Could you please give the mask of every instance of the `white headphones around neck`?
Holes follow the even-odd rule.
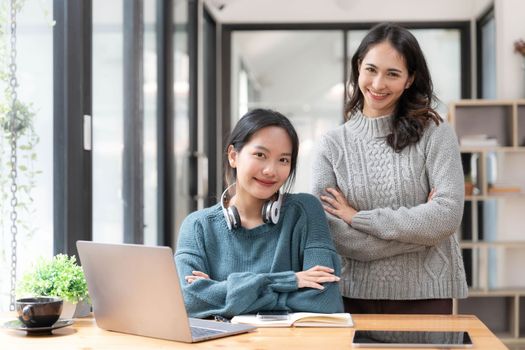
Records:
[[[228,226],[229,230],[236,229],[241,227],[241,221],[239,213],[235,206],[226,206],[226,201],[229,200],[228,193],[229,189],[236,185],[234,182],[232,185],[228,186],[221,196],[221,206],[226,222]],[[274,201],[270,199],[263,204],[261,212],[261,216],[264,223],[269,223],[276,224],[279,220],[281,206],[283,197],[281,193],[277,192],[277,199],[278,200]]]

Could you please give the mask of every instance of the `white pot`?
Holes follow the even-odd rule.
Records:
[[[89,316],[91,312],[91,304],[88,302],[84,300],[80,300],[77,304],[76,309],[74,316],[76,318]]]
[[[91,311],[91,304],[84,300],[74,303],[66,301],[63,302],[63,307],[62,312],[60,318],[69,319],[89,316]]]
[[[72,319],[74,316],[77,304],[78,303],[72,303],[64,300],[63,303],[62,314],[61,312],[60,318],[65,319]]]

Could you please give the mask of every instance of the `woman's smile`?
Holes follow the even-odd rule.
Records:
[[[383,93],[375,92],[369,89],[368,88],[368,92],[373,99],[378,100],[383,100],[390,95],[388,94],[390,93]]]
[[[270,187],[274,186],[277,182],[278,181],[266,180],[265,180],[254,177],[254,180],[260,184],[264,186]]]

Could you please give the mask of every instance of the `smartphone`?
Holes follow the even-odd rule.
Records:
[[[280,320],[287,320],[289,315],[288,316],[288,311],[284,310],[273,310],[271,311],[259,311],[257,314],[257,318],[260,320],[273,320],[271,321]]]
[[[395,348],[425,348],[429,347],[434,348],[469,348],[473,346],[472,341],[467,331],[452,332],[454,331],[386,331],[364,330],[356,330],[352,343],[354,347]]]

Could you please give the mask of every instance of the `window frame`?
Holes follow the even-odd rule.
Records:
[[[92,240],[92,151],[84,149],[84,115],[92,116],[92,0],[53,0],[53,13],[57,23],[53,35],[53,79],[54,83],[53,100],[53,125],[54,139],[53,144],[54,228],[53,238],[54,254],[63,253],[77,256],[76,240]]]
[[[221,47],[222,77],[220,102],[221,100],[221,115],[226,116],[231,115],[231,45],[233,32],[238,31],[261,31],[284,30],[339,30],[343,31],[343,41],[344,53],[343,62],[348,62],[346,37],[348,31],[355,30],[368,30],[381,22],[364,22],[362,23],[273,23],[269,24],[257,23],[246,23],[226,24],[222,25]],[[470,98],[472,94],[471,85],[472,76],[470,68],[471,58],[471,27],[469,21],[445,21],[443,22],[394,22],[409,29],[457,29],[460,33],[460,51],[461,59],[460,66],[461,76],[460,83],[461,99]],[[231,130],[231,121],[227,118],[223,118],[222,124],[223,130]],[[345,99],[346,97],[346,84],[349,72],[348,67],[345,65],[342,78],[345,85]],[[222,143],[226,142],[223,138]]]
[[[483,98],[483,78],[484,80],[483,71],[483,28],[490,20],[495,19],[495,13],[494,4],[488,8],[477,18],[476,23],[476,71],[477,75],[476,92],[476,98]]]

